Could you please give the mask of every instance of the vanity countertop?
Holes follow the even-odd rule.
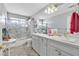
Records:
[[[61,36],[55,36],[57,35],[53,36],[49,36],[46,34],[34,33],[32,34],[35,35],[36,35],[49,39],[59,42],[66,44],[71,45],[75,47],[79,48],[79,38],[76,38],[76,40],[73,40],[72,38],[70,39],[74,41],[69,41],[67,37],[63,35]]]

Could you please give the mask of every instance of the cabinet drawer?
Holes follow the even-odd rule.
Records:
[[[52,44],[48,43],[50,44],[47,44],[47,56],[69,56],[69,54],[61,50],[56,47],[55,48]]]
[[[64,51],[63,51],[59,49],[57,47],[55,51],[57,52],[58,56],[71,56],[69,54]]]
[[[54,47],[49,44],[48,46],[47,44],[46,55],[49,56],[57,56],[58,55]]]

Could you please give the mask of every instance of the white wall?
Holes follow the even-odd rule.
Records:
[[[2,29],[5,25],[5,22],[2,21],[5,20],[6,14],[6,10],[3,4],[4,3],[0,3],[0,44],[2,41]]]
[[[2,40],[2,23],[0,22],[0,44]],[[0,15],[1,17],[2,15],[2,4],[0,2]],[[0,16],[0,19],[1,20],[2,19]]]
[[[0,3],[0,17],[2,14],[2,3]]]
[[[0,27],[0,44],[2,41],[2,33],[1,24]]]

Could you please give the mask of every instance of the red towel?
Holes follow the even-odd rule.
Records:
[[[73,12],[71,16],[71,20],[70,27],[70,33],[71,31],[72,35],[75,30],[75,16],[76,12]]]
[[[78,23],[79,25],[78,20],[79,18],[78,13],[76,13],[75,18],[75,31],[77,34],[78,30]]]
[[[79,32],[79,17],[78,13],[74,12],[73,11],[71,18],[70,31],[73,35],[74,32]]]
[[[79,14],[78,16],[78,33],[79,31]]]

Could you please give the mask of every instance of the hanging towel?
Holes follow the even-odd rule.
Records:
[[[73,12],[71,16],[71,20],[70,27],[70,32],[73,34],[75,31],[75,18],[76,12]]]
[[[79,14],[78,16],[78,33],[79,31]]]
[[[76,33],[79,32],[78,29],[79,22],[78,24],[79,16],[77,12],[75,15],[75,31]]]
[[[76,33],[79,32],[79,17],[78,13],[74,12],[73,12],[71,16],[71,20],[70,27],[70,32],[73,34],[75,31]]]

